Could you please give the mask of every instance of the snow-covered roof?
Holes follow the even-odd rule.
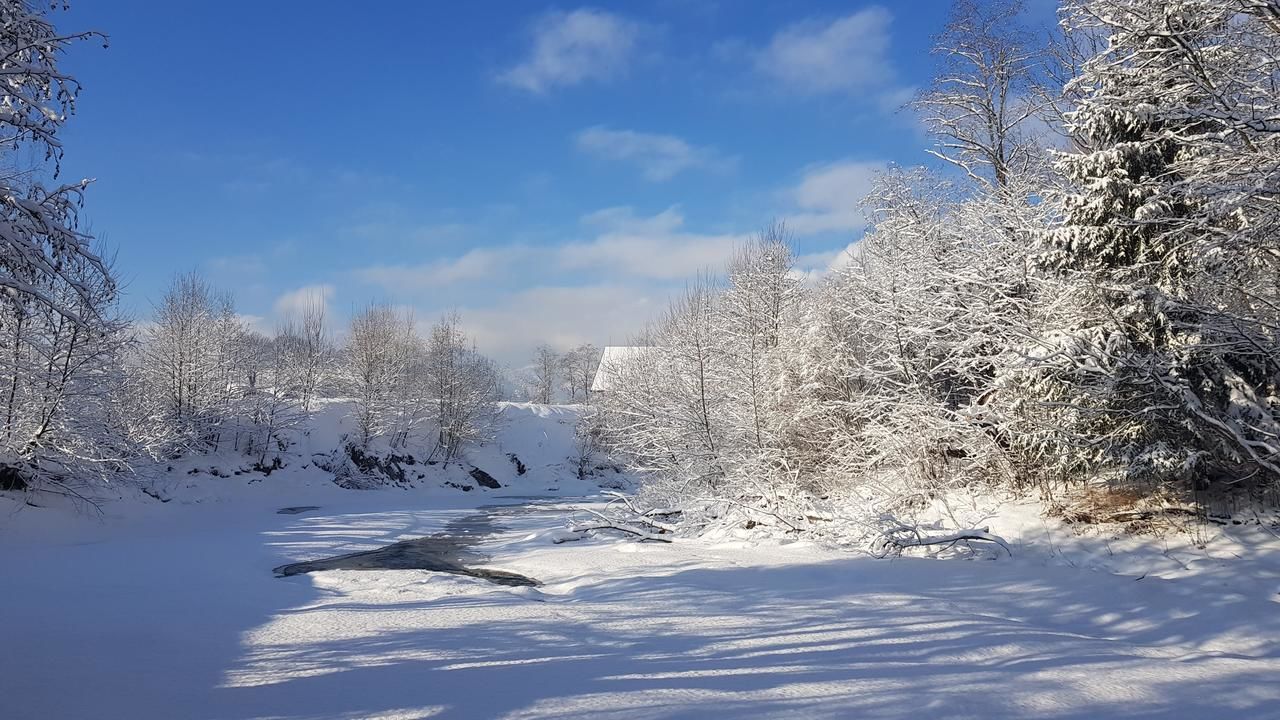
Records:
[[[606,392],[617,389],[627,366],[651,358],[659,348],[648,346],[606,346],[603,350],[600,363],[596,371],[591,389],[592,392]]]

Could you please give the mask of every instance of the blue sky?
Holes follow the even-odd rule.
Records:
[[[700,268],[719,265],[734,244],[776,217],[790,223],[805,268],[821,268],[862,231],[857,199],[885,163],[922,164],[927,141],[911,115],[895,110],[932,73],[929,40],[944,24],[948,2],[699,2],[691,0],[556,6],[530,3],[304,2],[82,1],[55,18],[61,30],[97,28],[111,35],[109,49],[83,42],[64,62],[85,88],[65,135],[64,178],[94,177],[84,216],[118,253],[118,268],[126,282],[125,308],[143,318],[175,273],[198,268],[217,286],[235,292],[239,311],[265,330],[306,295],[322,295],[339,321],[373,299],[412,307],[424,322],[457,308],[483,351],[517,365],[533,344],[619,343],[662,308],[669,294]]]

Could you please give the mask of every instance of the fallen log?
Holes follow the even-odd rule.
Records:
[[[1195,517],[1200,514],[1194,507],[1168,506],[1158,508],[1121,511],[1113,513],[1102,519],[1103,522],[1130,522],[1154,519],[1161,516],[1178,515]]]
[[[957,531],[952,533],[933,535],[922,534],[914,530],[898,529],[882,534],[873,545],[873,549],[885,554],[892,548],[900,552],[906,548],[951,544],[963,541],[976,541],[989,542],[1002,548],[1011,558],[1012,554],[1006,540],[989,532],[987,528],[977,528]]]
[[[640,528],[622,523],[608,522],[596,522],[594,523],[584,523],[572,526],[569,531],[576,533],[584,533],[600,530],[612,530],[636,536],[642,541],[650,541],[670,543],[670,538],[655,534]],[[558,540],[555,542],[564,542],[564,540]]]

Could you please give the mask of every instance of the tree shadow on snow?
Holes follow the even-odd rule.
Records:
[[[256,644],[227,674],[253,681],[215,689],[206,717],[360,718],[398,711],[440,718],[568,718],[793,717],[816,718],[1212,718],[1226,705],[1251,717],[1280,717],[1280,689],[1275,687],[1280,630],[1273,604],[1229,596],[1193,598],[1170,585],[1071,570],[996,563],[902,560],[892,563],[853,558],[809,565],[680,570],[673,574],[608,581],[540,602],[498,594],[462,595],[396,605],[346,603],[330,608],[301,607],[283,614],[340,609],[343,613],[438,612],[461,620],[443,628],[397,627],[351,637]]]

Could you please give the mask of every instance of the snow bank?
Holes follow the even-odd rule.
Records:
[[[430,453],[430,444],[420,437],[396,452],[414,459],[403,463],[405,486],[365,491],[343,489],[335,484],[334,472],[324,469],[345,458],[344,448],[353,429],[349,402],[331,400],[322,402],[306,423],[292,432],[292,442],[280,455],[283,466],[266,474],[253,468],[257,460],[230,449],[137,467],[127,481],[99,487],[92,504],[53,496],[0,493],[0,538],[19,529],[54,538],[73,526],[105,520],[125,522],[157,513],[171,513],[174,506],[213,503],[265,510],[298,505],[351,505],[344,495],[366,492],[402,497],[406,492],[446,506],[455,502],[473,506],[482,497],[515,496],[587,496],[599,493],[599,480],[616,483],[627,479],[610,471],[607,478],[578,479],[574,433],[583,410],[582,406],[499,403],[492,440],[466,448],[455,462],[429,464],[423,461]],[[501,487],[484,487],[473,474],[478,469]],[[460,495],[477,496],[476,500],[449,500]]]

